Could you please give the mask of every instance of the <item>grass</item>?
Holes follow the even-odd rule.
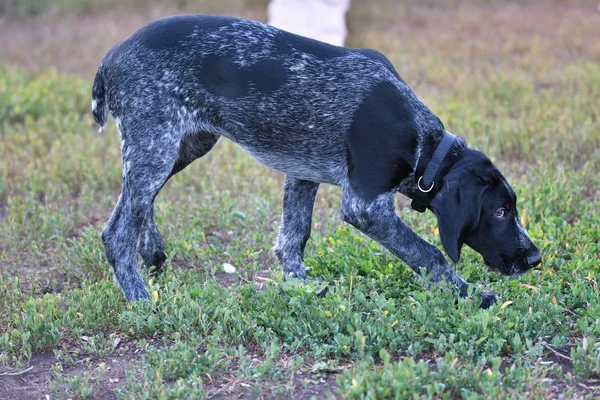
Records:
[[[320,288],[283,280],[269,251],[278,226],[283,176],[260,166],[236,146],[223,140],[213,152],[170,181],[157,200],[157,220],[166,240],[170,266],[164,275],[148,280],[152,302],[126,305],[105,261],[99,235],[117,199],[120,183],[119,142],[112,124],[99,136],[89,113],[90,73],[102,54],[79,58],[73,65],[40,49],[44,67],[34,66],[11,50],[0,69],[0,384],[14,396],[22,378],[38,384],[37,393],[70,398],[227,398],[235,393],[257,398],[324,398],[329,395],[353,399],[410,398],[541,398],[598,396],[600,375],[600,212],[600,125],[597,104],[600,93],[600,43],[590,40],[600,28],[600,21],[584,3],[463,3],[452,5],[355,1],[349,15],[350,45],[376,47],[388,54],[404,78],[450,129],[487,153],[508,176],[518,194],[522,221],[545,256],[542,267],[513,280],[486,270],[476,252],[466,250],[457,269],[466,280],[503,294],[503,299],[489,310],[480,310],[476,301],[457,299],[445,285],[431,290],[398,260],[338,219],[339,189],[320,187],[306,260],[311,276],[334,284],[326,298],[314,296]],[[434,216],[412,213],[399,198],[399,214],[421,235],[439,246]],[[43,27],[73,20],[60,14],[31,20]],[[109,38],[90,36],[89,47],[107,49],[113,44]],[[255,5],[241,7],[243,15],[261,15]],[[222,273],[223,262],[237,267],[235,276]],[[7,23],[0,28],[14,33],[18,26]],[[140,11],[135,23],[152,17]],[[22,43],[32,43],[22,31]],[[95,15],[99,26],[105,16]],[[123,24],[131,32],[137,27]]]

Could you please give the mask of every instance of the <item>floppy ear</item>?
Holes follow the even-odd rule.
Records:
[[[476,188],[462,187],[458,180],[450,181],[444,180],[443,188],[432,200],[431,207],[438,220],[438,228],[440,237],[443,245],[448,255],[455,264],[459,261],[460,256],[465,234],[470,230],[478,226],[480,217],[481,209],[485,192],[485,187],[479,186]]]

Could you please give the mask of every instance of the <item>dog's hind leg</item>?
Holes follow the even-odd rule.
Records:
[[[286,175],[283,204],[283,211],[280,230],[274,250],[284,274],[303,279],[307,279],[303,258],[304,249],[311,232],[312,211],[319,184],[311,181],[301,180]]]
[[[153,199],[169,177],[178,157],[181,135],[172,128],[173,124],[152,125],[140,118],[132,117],[128,118],[116,118],[118,127],[121,133],[123,170],[121,195],[115,208],[101,235],[107,258],[114,270],[116,277],[127,300],[132,301],[149,298],[148,292],[137,267],[136,244],[145,219],[151,208]]]
[[[166,260],[165,245],[164,240],[156,224],[154,214],[154,202],[152,202],[146,215],[139,235],[137,249],[142,258],[144,266],[148,268],[153,267],[152,273],[160,273],[163,264]]]
[[[157,273],[161,271],[162,266],[166,259],[164,240],[156,225],[154,214],[154,199],[147,213],[139,236],[138,245],[138,251],[142,258],[144,266],[149,268],[154,267],[153,272]],[[195,160],[205,155],[212,149],[219,139],[220,135],[202,131],[185,134],[181,140],[178,157],[169,175],[168,179],[184,169]]]

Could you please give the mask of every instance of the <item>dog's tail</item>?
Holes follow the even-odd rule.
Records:
[[[100,125],[99,131],[100,133],[105,124],[108,117],[108,107],[106,95],[106,88],[103,75],[104,69],[104,65],[100,64],[95,77],[92,90],[92,111],[95,121]]]

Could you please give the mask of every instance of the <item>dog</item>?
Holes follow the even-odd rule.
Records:
[[[240,145],[263,165],[286,174],[281,224],[274,251],[284,274],[308,280],[302,255],[311,232],[312,208],[320,182],[340,186],[343,194],[341,218],[392,252],[417,273],[426,272],[434,282],[450,281],[464,298],[470,285],[454,271],[440,250],[414,233],[393,210],[396,191],[413,199],[413,208],[421,212],[430,209],[437,217],[442,244],[452,262],[458,263],[463,243],[479,252],[488,266],[505,274],[519,274],[541,263],[541,254],[519,222],[515,193],[503,175],[484,154],[468,146],[465,140],[448,132],[442,123],[416,96],[383,53],[370,49],[352,49],[326,44],[247,19],[202,15],[179,15],[159,19],[143,27],[108,52],[99,65],[92,88],[92,112],[101,130],[111,112],[120,133],[123,171],[121,196],[101,235],[106,256],[128,302],[150,298],[137,266],[136,248],[146,266],[160,268],[166,259],[164,241],[154,221],[153,201],[167,180],[197,159],[208,153],[222,136]],[[483,290],[481,307],[490,307],[498,295]]]

